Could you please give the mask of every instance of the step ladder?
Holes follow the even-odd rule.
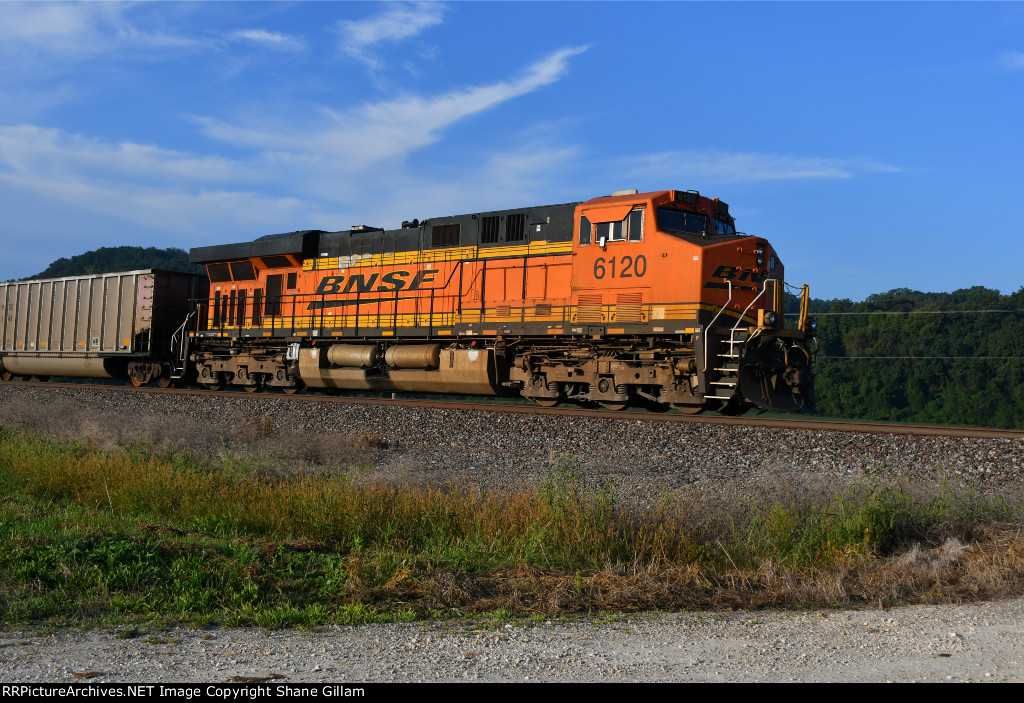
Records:
[[[705,398],[712,399],[729,400],[733,398],[739,382],[739,369],[742,349],[747,339],[747,332],[734,327],[730,331],[729,337],[722,342],[725,348],[723,353],[717,355],[713,371],[717,376],[716,380],[710,381],[708,390],[715,394],[705,394]]]

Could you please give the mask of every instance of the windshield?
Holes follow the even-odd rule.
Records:
[[[736,234],[735,228],[733,223],[722,220],[716,217],[714,220],[716,234]]]
[[[707,217],[702,214],[667,208],[657,208],[657,225],[659,230],[667,232],[676,232],[703,235],[709,231]]]

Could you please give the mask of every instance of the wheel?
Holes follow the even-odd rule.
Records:
[[[248,393],[254,393],[259,391],[260,389],[258,385],[250,385],[246,386],[243,386],[244,390]]]
[[[206,389],[212,391],[219,391],[223,389],[225,385],[224,383],[202,383],[201,386]]]
[[[685,414],[701,414],[706,408],[702,405],[692,405],[680,403],[673,403],[672,407]]]
[[[630,401],[626,400],[627,401],[601,401],[601,405],[606,409],[612,411],[620,411],[625,409],[630,406]]]
[[[10,381],[14,378],[14,374],[9,371],[5,370],[2,372],[0,372],[0,380],[6,381]]]
[[[528,398],[539,405],[543,407],[554,407],[558,405],[560,401],[560,398],[551,398],[533,397]]]
[[[137,388],[141,387],[145,385],[145,383],[140,381],[136,378],[134,376],[130,376],[129,378],[132,385]]]
[[[295,385],[293,386],[283,387],[282,389],[286,394],[293,395],[301,391],[301,385]]]
[[[157,385],[161,388],[167,388],[171,387],[173,383],[173,379],[169,377],[161,376],[157,381]]]

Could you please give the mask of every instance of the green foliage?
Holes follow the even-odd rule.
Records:
[[[1024,359],[998,357],[1024,357],[1024,288],[1009,296],[980,286],[947,293],[924,293],[903,288],[869,296],[865,301],[811,299],[810,310],[818,322],[818,344],[815,388],[819,414],[859,420],[1013,428],[1024,428]],[[799,310],[797,298],[790,296],[786,307],[790,314]]]
[[[48,622],[53,624],[103,621],[129,625],[141,619],[274,627],[314,626],[402,620],[459,607],[491,611],[501,620],[523,612],[525,596],[553,611],[589,609],[620,588],[626,607],[678,607],[705,592],[708,584],[741,582],[768,563],[792,570],[797,582],[852,557],[866,564],[915,543],[935,544],[949,537],[970,539],[976,526],[1012,519],[1015,511],[999,500],[942,490],[918,492],[901,487],[858,484],[836,495],[812,498],[759,494],[726,515],[702,512],[696,523],[658,511],[635,515],[617,507],[615,486],[589,483],[576,457],[560,456],[533,492],[484,495],[472,490],[381,486],[318,474],[270,478],[227,464],[202,464],[192,456],[166,460],[140,450],[112,454],[0,429],[0,623]],[[654,584],[673,578],[689,585],[658,590],[655,601],[644,600]],[[121,636],[134,637],[142,633],[131,626]]]
[[[37,275],[29,278],[56,278],[70,276],[97,274],[154,268],[202,275],[206,273],[203,267],[188,263],[188,252],[178,248],[159,249],[154,247],[120,246],[118,247],[104,247],[68,258],[63,257],[58,259]]]

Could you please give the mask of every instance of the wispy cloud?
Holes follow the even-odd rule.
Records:
[[[998,60],[998,64],[1004,68],[1011,70],[1024,70],[1024,52],[1014,51],[1006,51],[1001,54]]]
[[[59,180],[71,173],[80,178],[115,179],[119,178],[142,179],[147,182],[213,183],[261,180],[259,172],[243,164],[214,156],[197,157],[186,153],[153,146],[128,142],[108,143],[55,129],[28,125],[0,126],[0,171],[10,175],[47,177]]]
[[[374,50],[381,44],[392,43],[408,39],[417,35],[426,29],[441,23],[446,9],[443,4],[434,2],[420,2],[411,4],[401,3],[391,3],[382,13],[360,20],[342,20],[337,25],[337,31],[340,36],[339,45],[343,52],[374,70],[378,70],[383,67],[383,63]]]
[[[235,31],[228,34],[229,39],[248,42],[269,49],[287,51],[300,51],[306,48],[305,42],[299,38],[277,32],[272,32],[261,29],[248,29]]]
[[[841,159],[746,152],[704,151],[672,151],[642,156],[632,160],[634,175],[641,177],[656,177],[660,179],[685,179],[689,182],[698,181],[716,183],[751,181],[772,181],[806,179],[841,179],[850,178],[861,172],[900,172],[900,167],[866,159]]]
[[[128,3],[100,2],[95,3],[5,2],[3,6],[3,20],[0,24],[0,50],[8,53],[25,48],[50,53],[98,54],[121,48],[172,49],[191,48],[202,45],[203,41],[173,33],[141,29],[129,19],[129,15],[137,6]]]
[[[436,142],[447,127],[471,115],[477,114],[554,82],[566,74],[570,57],[585,51],[587,47],[570,47],[555,52],[535,63],[516,79],[457,90],[433,97],[412,96],[365,105],[350,112],[338,112],[322,108],[317,123],[297,126],[293,120],[279,120],[274,124],[231,124],[209,119],[201,119],[206,135],[237,145],[273,152],[275,158],[284,160],[329,159],[337,169],[356,170],[403,158],[414,151]]]

